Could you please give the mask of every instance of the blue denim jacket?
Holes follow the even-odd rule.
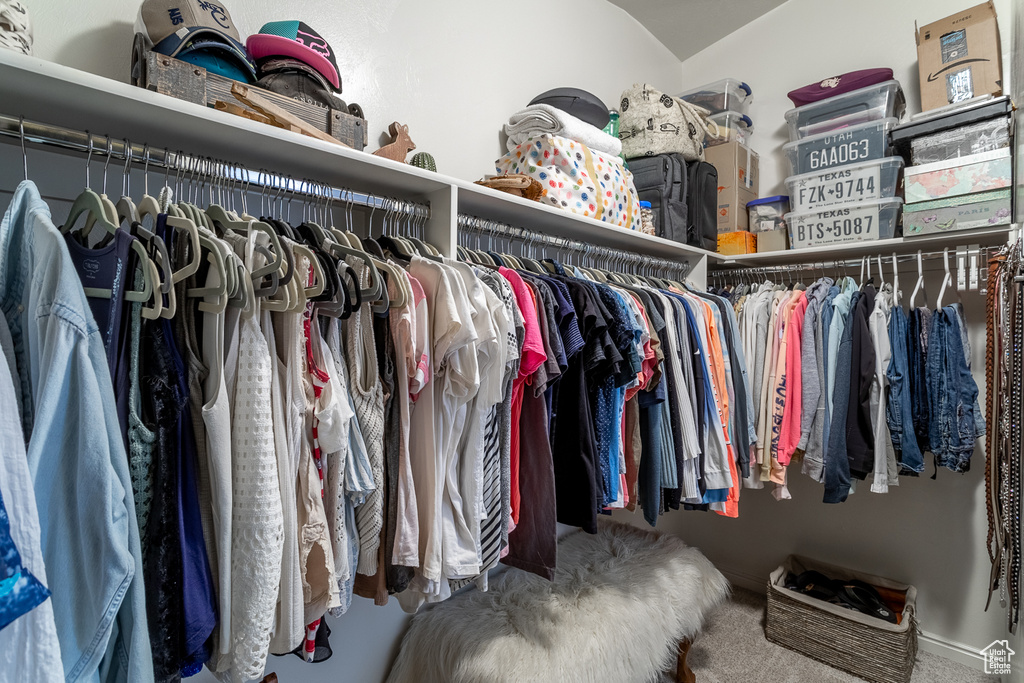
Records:
[[[22,421],[27,443],[27,458],[38,507],[42,544],[66,681],[153,681],[153,671],[146,620],[138,529],[127,462],[116,413],[116,405],[102,341],[62,236],[52,223],[49,210],[32,181],[20,183],[0,226],[0,307],[12,333],[18,375],[13,379],[22,399]]]

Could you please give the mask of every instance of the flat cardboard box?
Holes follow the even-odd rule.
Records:
[[[784,251],[788,249],[788,228],[784,227],[766,231],[758,232],[756,236],[757,240],[757,253]]]
[[[759,158],[756,152],[736,141],[705,148],[705,160],[715,166],[718,173],[718,233],[725,233],[749,229],[749,222],[746,203],[759,197]]]
[[[916,36],[918,54],[922,111],[926,111],[987,94],[1002,95],[1002,57],[997,19],[994,3],[990,1],[921,27]]]
[[[721,233],[718,236],[718,253],[725,255],[742,255],[756,253],[757,249],[757,237],[752,233],[745,231],[733,231],[735,232]]]

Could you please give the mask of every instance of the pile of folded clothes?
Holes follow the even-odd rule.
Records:
[[[495,163],[498,174],[524,174],[539,182],[543,189],[538,201],[568,211],[635,231],[640,225],[639,199],[631,175],[619,157],[622,147],[619,139],[603,130],[610,120],[609,111],[602,101],[590,93],[574,88],[560,88],[539,95],[525,108],[513,114],[505,126],[508,153]]]

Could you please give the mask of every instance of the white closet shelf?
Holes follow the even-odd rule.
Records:
[[[727,257],[708,251],[658,237],[619,227],[596,220],[468,182],[458,181],[458,212],[486,219],[500,221],[546,234],[592,244],[624,249],[661,258],[684,260],[706,257],[713,261],[725,261]]]
[[[106,134],[157,149],[165,148],[237,162],[253,170],[264,168],[299,179],[306,178],[371,193],[433,203],[436,214],[450,223],[448,238],[457,233],[456,211],[572,239],[672,259],[691,261],[706,257],[714,261],[725,260],[717,254],[617,227],[446,176],[343,147],[174,98],[80,70],[8,51],[0,51],[0,106],[5,114],[94,133],[98,150],[102,150]],[[445,246],[455,243],[433,230],[430,234]],[[454,194],[456,203],[443,201]]]
[[[392,161],[184,101],[87,72],[0,49],[0,108],[4,114],[95,133],[97,150],[102,150],[106,134],[133,142],[240,163],[252,170],[267,168],[279,174],[315,180],[380,195],[431,202],[433,218],[427,234],[448,254],[454,249],[458,212],[563,238],[691,263],[691,267],[744,267],[830,260],[895,251],[903,254],[966,243],[995,244],[1005,239],[1008,227],[911,239],[904,238],[738,256],[726,256],[618,227],[430,171]]]
[[[977,230],[969,230],[909,238],[900,237],[890,239],[847,243],[791,250],[724,257],[726,261],[718,265],[722,267],[746,267],[769,266],[850,259],[879,254],[884,256],[893,253],[900,255],[912,254],[919,250],[930,251],[945,248],[954,248],[958,245],[971,244],[990,246],[1004,243],[1012,226],[1007,225]]]

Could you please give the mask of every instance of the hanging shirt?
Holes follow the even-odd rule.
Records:
[[[522,351],[519,376],[513,384],[512,417],[513,425],[519,425],[522,405],[522,396],[527,378],[535,372],[546,359],[536,308],[532,294],[516,271],[501,267],[498,272],[508,280],[516,296],[518,306],[523,316],[525,325],[525,339]],[[511,502],[513,523],[518,523],[520,500],[518,467],[520,446],[518,432],[513,427],[511,449]]]
[[[22,408],[22,427],[28,442],[26,453],[38,509],[44,559],[52,574],[48,579],[65,676],[68,682],[93,679],[110,644],[116,618],[119,644],[128,655],[127,678],[133,681],[152,681],[152,664],[142,581],[132,581],[142,574],[141,549],[127,460],[102,340],[61,236],[33,182],[19,183],[0,227],[0,304],[10,329],[18,374],[14,379]],[[55,567],[75,567],[75,571],[51,571]],[[51,391],[54,386],[66,387],[64,391]],[[93,539],[86,546],[79,539]]]
[[[40,588],[48,584],[41,544],[39,520],[35,496],[28,468],[16,389],[7,356],[13,361],[14,350],[6,318],[0,315],[0,348],[6,353],[0,354],[0,404],[9,409],[0,412],[0,498],[5,506],[9,524],[10,539],[20,552],[21,566],[33,575]],[[60,683],[64,679],[52,601],[46,599],[48,590],[38,591],[39,603],[0,630],[0,669],[11,681],[37,681],[41,683]]]

